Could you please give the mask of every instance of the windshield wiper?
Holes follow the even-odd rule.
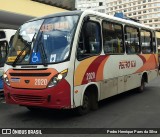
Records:
[[[42,53],[41,58],[42,56],[42,62],[44,66],[47,66],[47,57],[44,49],[44,45],[42,41],[41,40],[43,33],[43,32],[42,30],[40,37],[39,38],[39,42],[38,40],[37,44],[38,42],[37,47],[38,50],[38,45],[40,45],[41,53]]]
[[[37,34],[35,33],[33,37],[31,42],[27,42],[27,41],[21,38],[24,42],[25,44],[25,46],[18,55],[12,65],[14,68],[16,65],[16,64],[23,53],[28,47],[29,45],[30,47],[32,43],[33,43],[35,35]]]

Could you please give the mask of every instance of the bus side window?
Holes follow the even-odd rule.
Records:
[[[123,32],[122,34],[123,29],[121,24],[119,24],[112,22],[107,21],[103,21],[103,45],[104,53],[107,54],[119,54],[124,53],[123,40]]]
[[[140,52],[140,47],[139,36],[139,32],[138,28],[127,26],[125,26],[125,43],[128,55],[129,54],[136,54]]]
[[[88,21],[84,23],[82,28],[78,44],[78,59],[85,58],[89,56],[91,56],[99,54],[101,50],[101,38],[100,27],[99,23],[91,21]]]
[[[142,53],[144,54],[148,54],[152,53],[152,49],[151,38],[151,32],[147,30],[141,30],[141,39]]]
[[[156,53],[157,49],[156,42],[155,32],[153,32],[152,35],[152,43],[153,53]]]

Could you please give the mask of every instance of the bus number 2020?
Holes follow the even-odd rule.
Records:
[[[95,79],[95,72],[89,72],[91,73],[87,73],[86,76],[87,76],[87,80],[90,80]]]
[[[35,85],[47,85],[47,79],[35,79]]]

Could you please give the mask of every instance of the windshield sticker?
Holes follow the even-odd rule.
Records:
[[[51,54],[50,58],[50,62],[55,62],[56,60],[56,54]]]
[[[50,24],[43,24],[41,28],[41,31],[45,31],[43,32],[47,31],[58,30],[69,29],[69,23],[67,22],[56,22],[58,23]]]
[[[35,52],[33,53],[32,54],[31,63],[40,63],[40,52],[36,52],[38,53]]]
[[[29,60],[29,55],[26,55],[24,60],[27,61]]]
[[[7,62],[14,62],[17,56],[10,56],[9,58],[8,56]]]
[[[44,35],[44,40],[47,40],[47,35]]]

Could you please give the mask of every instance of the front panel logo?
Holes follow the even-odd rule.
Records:
[[[31,80],[25,80],[25,82],[27,85],[30,81]]]

